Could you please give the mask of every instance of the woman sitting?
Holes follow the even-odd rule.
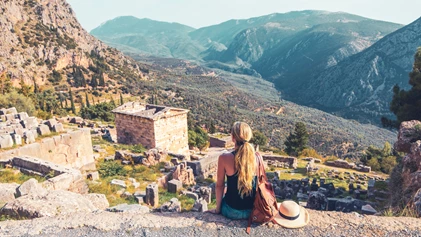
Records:
[[[252,137],[252,130],[248,124],[241,122],[235,122],[230,134],[234,143],[235,141],[235,150],[230,153],[226,153],[221,155],[218,160],[218,164],[216,190],[216,197],[217,207],[214,213],[220,213],[224,216],[231,219],[248,219],[253,206],[256,186],[256,174],[257,166],[254,147],[249,142]],[[226,177],[227,183],[226,192],[224,197],[225,185],[225,178]]]

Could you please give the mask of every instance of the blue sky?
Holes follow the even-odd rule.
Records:
[[[269,14],[277,12],[281,13],[299,10],[314,10],[341,11],[355,14],[370,18],[404,24],[408,24],[421,17],[421,0],[306,0],[67,0],[75,11],[78,19],[82,26],[89,31],[106,21],[119,16],[131,15],[140,18],[149,18],[155,20],[182,23],[197,28],[220,23],[232,19],[242,19]]]

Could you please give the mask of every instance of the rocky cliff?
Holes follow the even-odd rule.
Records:
[[[310,82],[307,87],[301,89],[295,99],[305,104],[331,111],[335,111],[347,117],[365,120],[379,121],[381,115],[390,115],[389,106],[393,94],[392,90],[393,86],[397,84],[402,88],[407,89],[409,79],[408,74],[411,70],[414,62],[414,55],[418,47],[421,46],[421,18],[411,24],[385,37],[364,51],[347,59],[339,64],[324,71],[319,75],[314,77]]]
[[[68,3],[64,0],[5,0],[0,2],[0,29],[2,33],[0,37],[0,72],[7,72],[16,86],[22,78],[26,84],[33,84],[33,79],[39,84],[46,84],[53,70],[59,71],[63,76],[67,74],[74,65],[84,68],[84,75],[92,74],[92,66],[97,66],[94,55],[104,58],[106,66],[106,78],[113,79],[115,74],[124,77],[142,77],[143,73],[139,70],[139,66],[131,59],[97,40],[82,28],[76,19],[75,14]]]
[[[421,121],[412,120],[414,121],[403,122],[400,127],[398,138],[398,140],[395,144],[395,150],[406,153],[406,155],[403,159],[401,164],[395,168],[394,173],[391,178],[392,180],[391,184],[397,192],[391,196],[394,205],[397,206],[404,204],[411,209],[415,209],[416,215],[421,216]]]

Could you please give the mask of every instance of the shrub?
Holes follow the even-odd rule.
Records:
[[[30,97],[25,97],[25,96],[14,91],[3,95],[0,95],[0,108],[7,108],[14,107],[16,108],[18,112],[26,112],[31,116],[35,114],[35,107],[33,102]]]
[[[375,171],[379,171],[381,168],[381,166],[377,158],[374,157],[370,159],[367,163],[367,165],[371,167],[371,169]]]
[[[98,171],[102,178],[116,176],[125,176],[127,173],[126,169],[125,171],[123,164],[122,166],[118,161],[110,161],[106,162],[100,162]]]
[[[321,157],[322,156],[318,154],[317,151],[311,148],[307,148],[305,149],[299,153],[299,157],[301,158],[302,157],[311,157],[320,159]]]
[[[89,107],[83,107],[80,112],[81,117],[85,119],[100,119],[100,120],[109,122],[114,120],[114,116],[111,111],[115,108],[115,104],[111,103],[102,102],[95,105],[93,105]]]

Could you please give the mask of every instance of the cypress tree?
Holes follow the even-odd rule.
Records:
[[[289,155],[296,155],[307,147],[308,140],[309,136],[308,132],[307,132],[305,124],[301,122],[297,122],[295,125],[295,129],[294,132],[291,132],[285,141],[286,151]]]
[[[90,106],[90,102],[89,99],[87,92],[85,92],[86,104],[86,105],[89,109]]]
[[[98,85],[102,87],[106,86],[105,85],[105,81],[102,71],[100,71],[99,76],[99,80]]]
[[[120,105],[123,105],[124,103],[123,97],[121,91],[120,93]]]
[[[110,103],[113,107],[117,107],[116,106],[115,102],[112,96],[109,97],[111,97]]]
[[[94,87],[94,89],[98,87],[98,81],[96,75],[94,75],[91,80],[91,84],[90,84],[93,89]]]
[[[70,88],[70,93],[69,91],[70,96],[71,108],[72,113],[75,114],[76,114],[76,109],[75,108],[73,96],[71,89]]]

